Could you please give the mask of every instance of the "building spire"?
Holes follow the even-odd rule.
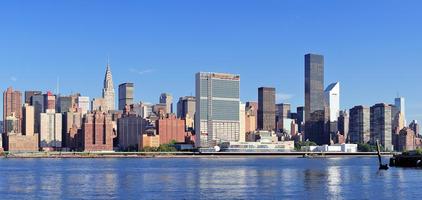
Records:
[[[109,55],[107,55],[107,71],[110,71],[110,64],[109,59]]]

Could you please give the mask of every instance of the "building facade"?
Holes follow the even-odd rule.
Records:
[[[370,135],[371,131],[370,126],[370,110],[368,107],[360,106],[356,106],[349,110],[350,117],[349,118],[349,139],[350,143],[366,143],[370,142]]]
[[[278,130],[283,130],[284,124],[284,119],[290,119],[291,117],[291,105],[287,103],[279,103],[281,104],[276,104],[276,119],[277,125],[276,123],[277,129]],[[287,125],[290,126],[290,123]]]
[[[322,55],[310,54],[306,54],[305,57],[305,122],[305,139],[315,142],[320,145],[330,143],[330,139],[328,131],[326,131],[326,124],[327,120],[325,115],[326,109],[324,101],[324,58]]]
[[[5,132],[11,129],[8,124],[7,122],[7,118],[11,116],[15,117],[16,119],[16,125],[13,129],[16,131],[14,132],[20,133],[21,131],[22,115],[22,94],[20,91],[16,91],[11,87],[9,87],[3,94],[3,129],[6,130]]]
[[[276,127],[276,119],[275,96],[275,88],[265,87],[262,87],[258,88],[258,129],[261,130],[273,131]]]
[[[146,120],[139,116],[133,115],[135,114],[131,114],[129,115],[121,117],[123,118],[118,119],[118,130],[119,148],[122,150],[138,150],[140,140],[141,142],[142,140],[143,134],[145,130],[145,128],[148,124]]]
[[[370,126],[371,133],[370,136],[370,140],[372,144],[376,144],[377,139],[380,143],[386,150],[393,151],[392,134],[392,122],[391,118],[392,112],[392,107],[387,104],[381,103],[375,105],[370,108],[370,114],[371,112],[370,119],[371,119]]]
[[[103,112],[96,112],[89,114],[85,115],[84,121],[82,127],[83,136],[82,149],[84,151],[113,151],[113,127],[112,118],[111,114]]]
[[[60,113],[56,113],[54,109],[47,109],[46,112],[40,114],[40,148],[47,149],[58,149],[62,147],[62,116]]]
[[[169,113],[173,113],[173,98],[171,94],[167,93],[162,93],[160,96],[159,100],[160,104],[164,104],[166,105],[166,109],[165,114]]]
[[[194,130],[194,118],[196,110],[196,105],[195,107],[196,102],[195,97],[191,96],[186,96],[184,97],[180,97],[178,102],[177,105],[177,116],[180,118],[185,120],[186,124],[186,130]]]
[[[240,132],[239,112],[240,100],[240,76],[231,74],[215,73],[201,72],[196,74],[196,106],[195,129],[196,133],[195,137],[196,141],[195,146],[209,147],[224,141],[238,141]]]
[[[25,91],[25,98],[24,96],[25,100],[25,103],[31,105],[31,98],[36,95],[42,95],[42,92],[40,91]]]
[[[337,82],[329,85],[324,92],[325,102],[329,109],[329,121],[332,122],[336,122],[338,119],[340,111],[340,84],[341,83]]]
[[[111,110],[115,110],[115,93],[114,86],[113,82],[112,75],[109,63],[107,63],[106,71],[104,81],[102,93],[103,103],[103,107],[102,111],[103,111],[107,112]]]
[[[172,142],[173,141],[178,142],[180,143],[185,142],[185,138],[187,134],[185,130],[185,124],[184,120],[180,119],[177,118],[176,115],[172,114],[168,114],[164,117],[161,117],[157,120],[156,125],[157,134],[160,136],[160,144],[168,144]]]
[[[89,110],[90,112],[90,101],[89,97],[85,96],[79,96],[77,100],[78,109],[83,115],[88,113]]]
[[[130,105],[134,104],[134,84],[132,83],[124,83],[119,85],[119,92],[118,90],[119,96],[119,110],[124,110],[125,106],[127,105],[131,106]]]
[[[21,133],[15,133],[5,134],[5,138],[4,149],[10,152],[34,152],[39,150],[39,143],[38,141],[39,137],[38,133],[34,133],[34,107],[29,105],[30,104],[25,104],[22,111],[23,117],[22,130],[24,131]]]

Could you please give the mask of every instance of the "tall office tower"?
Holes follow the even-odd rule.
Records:
[[[41,113],[40,118],[40,148],[56,149],[62,147],[62,116],[60,113],[56,113],[54,109],[47,109],[45,113]]]
[[[259,88],[258,89],[258,129],[261,130],[273,131],[276,127],[275,122],[276,124],[275,113],[276,110],[275,105],[275,88],[265,87],[261,87]]]
[[[297,122],[296,122],[298,126],[298,131],[299,133],[303,133],[304,132],[303,127],[305,123],[305,108],[302,106],[300,106],[296,108],[297,114]]]
[[[195,121],[196,141],[196,145],[201,147],[212,146],[224,141],[238,141],[240,132],[239,112],[240,100],[240,76],[231,74],[201,72],[196,74],[196,114]]]
[[[25,100],[25,103],[31,105],[31,98],[36,95],[40,95],[43,93],[40,91],[25,91],[25,98],[24,96]]]
[[[79,96],[77,100],[78,109],[79,109],[82,114],[82,115],[87,114],[90,109],[90,101],[89,97],[85,96]]]
[[[325,102],[329,109],[329,118],[330,122],[334,122],[338,120],[339,115],[340,111],[340,84],[341,83],[337,82],[329,85],[324,92]]]
[[[420,126],[418,122],[416,121],[418,120],[414,120],[409,124],[409,128],[413,130],[417,137],[418,135],[419,137],[420,131]]]
[[[42,94],[38,94],[40,95],[35,95],[31,97],[31,105],[34,106],[34,129],[35,133],[40,133],[40,120],[41,122],[40,116],[44,111],[44,95]]]
[[[124,110],[125,106],[127,105],[131,106],[134,102],[134,84],[132,83],[124,83],[119,85],[119,110]]]
[[[395,100],[393,112],[392,118],[394,119],[397,115],[399,113],[401,113],[402,117],[402,121],[399,123],[407,124],[406,120],[405,103],[405,98],[403,97],[397,97],[399,98],[395,98]]]
[[[91,114],[87,114],[84,119],[82,130],[82,151],[113,151],[113,125],[112,118],[111,114],[103,112],[95,112]]]
[[[370,118],[371,142],[372,144],[376,144],[377,139],[383,147],[384,146],[386,150],[391,151],[393,151],[392,138],[392,125],[391,127],[392,119],[391,121],[392,108],[390,105],[382,103],[374,105],[370,109],[370,114],[371,112]]]
[[[346,142],[350,141],[349,134],[349,129],[350,119],[349,114],[347,110],[343,111],[340,111],[340,115],[338,119],[338,130],[341,135],[343,135]]]
[[[326,121],[325,112],[326,110],[324,102],[324,58],[322,55],[310,54],[306,54],[305,57],[305,122],[305,139],[316,142],[318,144],[330,144],[330,139],[329,134],[325,127],[326,125]]]
[[[291,104],[287,103],[279,103],[281,104],[276,104],[276,116],[278,116],[280,118],[290,118],[291,112]]]
[[[281,104],[276,104],[276,120],[277,124],[276,125],[278,130],[282,130],[285,125],[284,123],[285,120],[283,119],[290,119],[291,117],[291,105],[287,103],[279,103]],[[290,126],[290,124],[292,122],[288,122],[289,124],[286,124],[286,126]]]
[[[159,100],[160,104],[165,104],[166,106],[166,114],[169,113],[173,113],[173,98],[171,94],[167,93],[162,93],[160,96]]]
[[[44,93],[44,111],[42,112],[46,112],[46,110],[56,110],[56,97],[52,92],[48,91],[45,95]]]
[[[366,143],[370,142],[370,110],[368,107],[360,106],[356,106],[349,110],[349,139],[350,143]]]
[[[109,63],[107,63],[107,66],[105,75],[103,88],[102,93],[102,97],[104,100],[104,108],[101,110],[107,112],[111,110],[115,110],[115,94],[111,71]]]
[[[177,105],[177,116],[180,118],[184,119],[188,115],[192,117],[194,117],[196,106],[195,105],[196,101],[194,96],[187,96],[183,97],[180,97],[178,102]]]
[[[72,96],[58,96],[57,106],[56,111],[60,113],[65,113],[73,110],[73,100]]]
[[[10,129],[8,126],[6,118],[12,116],[16,118],[17,127],[14,127],[15,131],[18,133],[22,132],[21,131],[21,127],[22,115],[21,113],[22,109],[22,93],[19,91],[14,91],[12,87],[9,87],[3,94],[3,128],[4,130],[8,130]]]
[[[196,105],[195,107],[196,102],[195,97],[191,96],[187,96],[183,97],[180,97],[178,102],[177,105],[177,116],[180,118],[185,120],[185,126],[186,130],[193,130],[194,128],[194,117],[196,110]]]

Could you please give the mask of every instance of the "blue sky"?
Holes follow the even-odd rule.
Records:
[[[325,86],[336,81],[341,81],[341,108],[346,109],[358,104],[371,105],[380,102],[392,103],[398,93],[406,98],[408,122],[412,119],[422,120],[422,90],[419,79],[422,72],[420,60],[422,50],[421,1],[363,0],[348,1],[272,0],[180,0],[110,1],[104,0],[46,1],[16,1],[0,2],[0,88],[3,92],[9,85],[22,91],[34,89],[55,91],[57,77],[60,77],[60,90],[62,94],[78,92],[91,97],[100,97],[107,55],[109,56],[116,89],[120,82],[135,82],[136,101],[157,102],[160,92],[170,92],[176,97],[194,94],[194,73],[200,71],[226,72],[241,74],[241,91],[242,101],[256,100],[258,86],[272,86],[277,88],[278,102],[288,102],[295,106],[303,104],[304,82],[303,55],[309,52],[323,54],[325,58]]]

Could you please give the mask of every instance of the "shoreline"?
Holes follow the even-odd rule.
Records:
[[[118,158],[258,158],[316,158],[339,158],[362,157],[377,157],[377,152],[362,152],[352,153],[330,152],[285,152],[281,153],[269,152],[260,152],[256,153],[244,152],[208,152],[204,153],[194,152],[5,152],[0,158],[9,159],[17,158],[22,159],[47,158],[54,159],[72,159],[76,158],[85,159],[95,159]],[[383,157],[392,157],[395,153],[386,152],[381,153]]]

